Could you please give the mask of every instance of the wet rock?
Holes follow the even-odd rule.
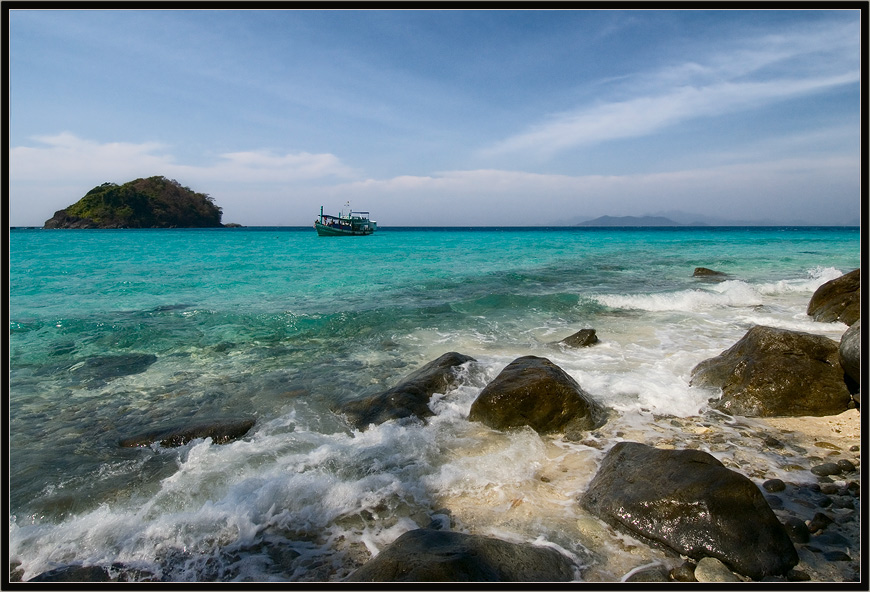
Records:
[[[423,419],[434,414],[429,407],[429,400],[435,392],[445,392],[455,383],[457,367],[474,359],[468,356],[454,352],[448,352],[404,378],[399,384],[381,393],[360,400],[348,402],[342,406],[340,410],[354,427],[362,431],[372,424],[379,424],[390,420],[413,416]]]
[[[836,464],[840,471],[840,473],[847,472],[851,472],[856,470],[855,465],[850,461],[846,459],[839,459]]]
[[[148,447],[157,442],[164,447],[178,447],[198,438],[211,438],[214,444],[225,444],[243,436],[255,425],[255,419],[248,418],[239,420],[225,421],[215,421],[177,428],[171,428],[148,432],[124,439],[119,442],[120,447]]]
[[[826,322],[839,321],[852,326],[860,317],[860,267],[838,278],[828,281],[817,289],[811,298],[807,310],[807,314],[813,317],[815,321]]]
[[[694,576],[698,582],[741,582],[742,580],[738,577],[719,560],[711,557],[704,557],[698,563],[694,572]]]
[[[810,532],[805,522],[796,517],[790,516],[783,521],[783,524],[792,541],[801,544],[805,544],[809,542],[810,538]]]
[[[583,329],[570,336],[563,339],[558,343],[566,345],[574,348],[591,346],[599,341],[597,337],[595,329]]]
[[[349,576],[348,582],[519,582],[570,581],[575,578],[574,565],[569,559],[552,548],[512,543],[489,537],[439,530],[420,529],[407,532]]]
[[[841,337],[839,348],[840,363],[846,374],[860,387],[861,343],[861,322],[860,317]]]
[[[848,554],[842,551],[835,550],[833,551],[824,552],[823,555],[827,561],[851,561],[852,557]]]
[[[778,520],[755,484],[744,476],[728,469],[712,455],[698,450],[661,450],[636,442],[619,442],[609,451],[580,501],[584,508],[613,526],[676,551],[692,559],[715,557],[737,572],[756,579],[785,573],[798,562],[798,556],[785,528]]]
[[[776,478],[768,480],[763,483],[763,488],[767,491],[773,493],[777,492],[784,491],[786,487],[785,483],[781,480]]]
[[[842,471],[838,464],[834,463],[824,463],[810,468],[810,472],[818,476],[827,476],[839,474]]]
[[[483,389],[470,408],[469,420],[478,421],[498,430],[529,426],[540,433],[571,432],[596,429],[606,421],[606,410],[592,399],[573,378],[548,359],[534,356],[524,356],[513,361]]]
[[[787,576],[787,580],[791,582],[798,582],[809,581],[811,580],[811,576],[805,572],[800,570],[793,569],[788,572]]]
[[[65,582],[69,583],[76,582],[153,582],[154,575],[145,571],[128,568],[122,564],[115,563],[109,568],[101,566],[84,566],[76,565],[66,566],[41,573],[26,582]]]
[[[711,402],[712,406],[727,413],[748,416],[818,416],[839,414],[847,409],[852,397],[844,381],[842,368],[840,367],[837,343],[827,337],[763,326],[754,326],[733,346],[718,356],[701,362],[692,371],[691,385],[722,388],[722,398]]]

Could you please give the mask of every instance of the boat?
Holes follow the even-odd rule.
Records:
[[[377,228],[377,222],[369,219],[369,212],[355,211],[351,211],[346,215],[342,212],[337,216],[328,215],[323,213],[323,206],[321,206],[320,216],[314,221],[314,226],[319,236],[359,236],[372,234]]]

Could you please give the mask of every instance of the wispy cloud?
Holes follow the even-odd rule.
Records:
[[[552,115],[520,132],[481,150],[480,156],[491,157],[517,153],[547,159],[559,152],[575,147],[592,145],[611,140],[650,135],[687,120],[748,110],[858,82],[860,78],[857,61],[853,59],[854,45],[842,26],[834,26],[811,34],[801,31],[762,38],[725,52],[659,69],[620,78],[611,93],[613,98]]]

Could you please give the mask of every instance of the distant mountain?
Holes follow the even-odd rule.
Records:
[[[56,212],[53,217],[45,222],[44,228],[199,228],[222,227],[221,221],[222,211],[207,194],[197,193],[175,181],[160,176],[142,178],[120,185],[113,183],[104,183],[92,189],[76,203]]]
[[[579,223],[577,226],[612,227],[636,227],[659,226],[680,226],[682,225],[668,218],[657,216],[644,216],[640,217],[630,216],[621,216],[617,217],[609,216],[601,216],[601,217]]]

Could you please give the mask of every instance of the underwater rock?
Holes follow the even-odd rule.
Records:
[[[829,281],[818,288],[810,299],[807,309],[807,314],[812,316],[814,320],[822,322],[832,322],[839,321],[851,326],[860,318],[860,267],[844,275]]]
[[[840,364],[847,375],[860,387],[861,345],[861,321],[860,318],[847,330],[846,330],[841,338],[838,352],[840,359]]]
[[[595,429],[606,422],[606,410],[591,398],[572,377],[548,359],[534,356],[524,356],[513,361],[483,389],[470,408],[469,420],[481,422],[495,429],[502,430],[524,426],[528,426],[540,433],[569,432]]]
[[[142,373],[158,359],[154,354],[135,353],[98,356],[87,358],[71,366],[68,371],[80,382],[89,386],[98,386],[115,378]]]
[[[456,367],[475,359],[456,352],[447,352],[406,377],[397,385],[384,392],[362,399],[345,403],[340,410],[355,428],[363,430],[370,424],[378,424],[394,419],[415,416],[422,419],[434,415],[428,405],[431,396],[437,392],[444,392],[455,383]]]
[[[618,442],[608,453],[580,501],[584,508],[614,527],[666,547],[695,560],[713,556],[738,573],[757,579],[786,573],[799,559],[787,532],[767,503],[758,487],[746,477],[727,468],[712,455],[698,450],[664,450],[634,442]]]
[[[583,329],[565,338],[558,342],[558,343],[566,345],[570,347],[585,347],[590,346],[598,342],[599,340],[596,335],[596,329]]]
[[[347,581],[356,582],[522,582],[571,581],[575,578],[574,565],[568,558],[552,548],[506,542],[495,538],[449,531],[429,529],[418,529],[404,533],[375,557],[351,574]]]
[[[718,356],[703,361],[692,370],[691,385],[722,388],[722,398],[711,402],[712,407],[731,414],[747,416],[814,416],[835,415],[847,410],[851,398],[839,361],[838,344],[827,337],[765,326],[754,326],[733,346]]]
[[[215,421],[177,428],[172,428],[149,432],[121,440],[118,444],[122,447],[146,447],[158,442],[163,447],[178,447],[198,438],[212,438],[213,444],[224,444],[244,436],[255,425],[255,420],[250,418],[239,420]]]
[[[119,563],[115,563],[109,568],[101,566],[89,566],[73,565],[57,568],[40,574],[26,581],[29,582],[65,582],[69,583],[76,582],[153,582],[154,575],[146,571],[131,569]]]

